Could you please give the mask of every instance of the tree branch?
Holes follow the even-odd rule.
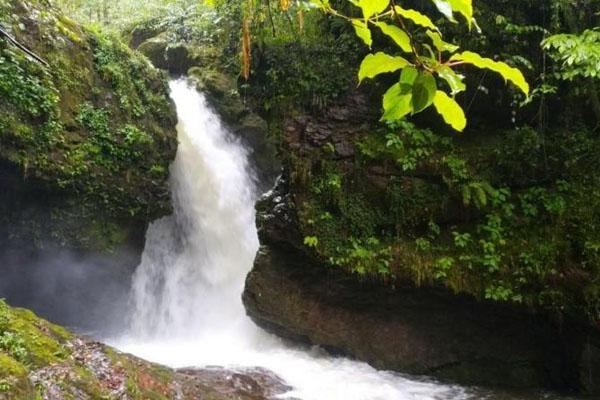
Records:
[[[20,43],[12,36],[7,32],[0,28],[0,35],[1,35],[7,38],[11,43],[24,52],[33,59],[46,67],[49,67],[49,65],[46,61],[36,54]]]

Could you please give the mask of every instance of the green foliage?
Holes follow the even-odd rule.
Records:
[[[197,1],[191,0],[147,0],[140,4],[140,2],[135,0],[57,0],[58,5],[67,13],[83,23],[92,24],[101,24],[105,26],[120,29],[141,20],[147,20],[153,17],[164,15],[179,9],[192,8]]]
[[[412,123],[405,121],[398,121],[389,124],[384,134],[379,136],[371,135],[360,139],[357,143],[358,148],[363,156],[369,159],[377,160],[386,159],[392,160],[404,172],[417,170],[418,165],[432,155],[434,149],[449,149],[450,141],[446,138],[441,137],[430,130],[417,128]]]
[[[23,143],[44,148],[61,140],[60,136],[62,128],[59,118],[58,103],[59,99],[58,92],[47,71],[29,60],[21,53],[14,49],[0,47],[0,96],[7,101],[0,109],[0,113],[4,108],[4,112],[0,117],[0,139],[13,143]],[[24,123],[28,120],[35,121],[36,128],[34,129]]]
[[[374,237],[370,237],[365,240],[350,238],[348,246],[339,250],[340,255],[330,257],[329,262],[333,265],[346,267],[350,266],[350,272],[355,273],[359,275],[374,274],[385,277],[391,274],[390,267],[392,256],[392,248],[389,246],[382,245],[378,239]]]
[[[257,51],[253,52],[252,73],[247,84],[242,86],[242,92],[271,115],[275,115],[297,109],[320,111],[349,91],[355,80],[355,66],[363,54],[351,30],[335,21],[327,21],[320,13],[302,11],[301,6],[294,6],[285,12],[273,9],[264,10],[265,5],[254,11],[255,21],[253,27]],[[290,16],[302,12],[302,31],[298,23],[289,21]],[[268,18],[261,22],[259,15],[265,15],[272,14],[272,24]]]
[[[133,163],[141,159],[144,151],[148,151],[154,141],[152,137],[134,125],[128,124],[114,132],[112,130],[110,126],[110,113],[104,109],[98,109],[88,103],[84,103],[80,108],[79,112],[75,119],[85,128],[90,131],[92,135],[89,141],[84,147],[85,151],[91,158],[94,163],[115,171],[123,168],[125,162]]]
[[[23,56],[15,50],[8,48],[2,48],[0,54],[0,96],[16,106],[19,112],[34,117],[47,116],[55,111],[55,106],[59,99],[57,90],[52,85],[48,85],[48,73],[31,62],[27,62]],[[37,75],[42,75],[45,79],[40,79]]]
[[[577,77],[588,78],[600,78],[600,30],[596,29],[594,30],[588,29],[579,34],[561,34],[553,35],[545,39],[542,43],[543,49],[547,50],[551,57],[560,63],[561,67],[557,73],[560,78],[566,80],[571,80]]]
[[[373,54],[368,54],[362,63],[358,73],[359,81],[402,69],[399,82],[391,86],[383,97],[383,121],[395,121],[420,112],[433,105],[447,124],[457,131],[462,131],[466,126],[466,118],[463,110],[453,97],[458,93],[466,89],[461,76],[453,70],[457,67],[466,64],[496,72],[506,80],[511,82],[527,96],[529,92],[529,86],[521,72],[505,63],[482,57],[478,54],[470,51],[454,54],[447,58],[445,53],[455,53],[459,47],[442,40],[439,28],[427,16],[416,10],[399,7],[385,0],[364,0],[352,3],[362,10],[363,18],[355,18],[347,17],[333,8],[329,2],[313,1],[315,5],[327,13],[347,19],[351,22],[357,36],[371,49],[373,41],[369,25],[377,26],[383,33],[391,38],[401,52],[408,53],[410,60],[380,52]],[[473,12],[471,0],[433,0],[434,5],[450,20],[454,21],[454,13],[462,14],[471,28]],[[452,98],[442,90],[438,90],[438,85],[435,75],[450,85]],[[418,29],[424,29],[436,51],[428,44],[416,39]],[[409,24],[413,25],[414,29],[408,29]]]
[[[25,342],[22,337],[15,333],[6,331],[0,334],[0,348],[8,354],[15,359],[20,362],[25,362],[27,358],[27,351],[25,347]]]
[[[95,67],[100,76],[111,85],[118,97],[120,108],[129,118],[142,119],[149,114],[161,118],[168,118],[170,113],[169,103],[164,96],[164,90],[156,92],[147,85],[146,78],[158,80],[162,78],[158,71],[151,69],[147,61],[140,55],[131,51],[116,37],[112,37],[97,33],[95,37],[94,57]]]
[[[309,247],[317,247],[317,246],[319,242],[317,237],[313,236],[308,236],[304,238],[304,245],[308,246]]]

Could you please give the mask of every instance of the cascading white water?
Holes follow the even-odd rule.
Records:
[[[393,373],[378,371],[363,363],[332,357],[315,348],[311,350],[293,347],[256,327],[246,316],[241,300],[244,280],[252,265],[258,244],[254,220],[254,195],[252,174],[244,146],[227,132],[207,105],[205,98],[182,80],[171,82],[171,91],[179,116],[179,147],[176,159],[171,168],[171,181],[174,215],[157,221],[150,226],[141,264],[135,274],[132,292],[134,310],[131,331],[113,344],[125,351],[174,367],[217,365],[232,366],[265,367],[275,372],[295,389],[288,396],[307,400],[346,400],[459,399],[469,397],[461,388],[410,379]]]

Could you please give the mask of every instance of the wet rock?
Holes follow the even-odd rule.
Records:
[[[288,191],[288,183],[285,177],[279,176],[273,189],[264,195],[256,205],[257,211],[257,221],[258,233],[261,243],[266,244],[275,244],[281,246],[294,246],[294,244],[301,242],[301,235],[297,228],[295,216],[291,208],[292,202],[291,197]]]
[[[169,44],[169,40],[165,33],[147,40],[140,44],[137,49],[149,59],[155,67],[163,69],[167,69],[166,50]]]
[[[477,303],[467,298],[457,297],[443,291],[413,289],[406,287],[395,291],[375,285],[360,284],[344,276],[332,274],[317,265],[306,255],[288,246],[284,249],[272,244],[262,246],[257,256],[254,268],[248,276],[243,298],[248,314],[256,323],[282,336],[308,343],[320,345],[335,352],[346,354],[367,362],[378,368],[435,376],[467,384],[480,384],[522,387],[550,385],[553,375],[560,375],[560,353],[558,339],[544,333],[548,326],[531,322],[530,317],[511,309]]]
[[[272,400],[292,389],[286,384],[279,377],[269,370],[262,368],[250,368],[228,369],[217,367],[210,368],[192,369],[183,369],[177,370],[178,375],[177,380],[181,386],[181,393],[185,396],[192,397],[198,394],[195,390],[198,386],[204,386],[209,389],[228,399],[268,400]]]
[[[166,70],[173,74],[184,74],[192,67],[200,62],[199,58],[193,49],[185,44],[174,44],[166,32],[142,42],[136,49],[148,57],[155,67]]]
[[[184,44],[176,44],[167,47],[165,54],[166,64],[168,71],[174,74],[185,74],[190,68],[198,63],[198,61],[194,54],[193,50],[188,46]]]
[[[343,141],[335,144],[335,151],[338,156],[342,158],[346,158],[353,157],[355,154],[355,147],[351,144]]]

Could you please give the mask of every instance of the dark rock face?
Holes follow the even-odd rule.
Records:
[[[533,322],[529,316],[511,309],[477,303],[467,298],[453,296],[445,291],[421,290],[407,287],[394,290],[373,284],[357,282],[352,278],[324,270],[299,248],[292,244],[298,239],[293,227],[293,218],[286,209],[285,194],[275,191],[259,205],[259,209],[268,203],[270,211],[259,215],[262,246],[256,259],[254,268],[248,276],[243,299],[249,315],[259,324],[281,335],[320,345],[366,361],[377,367],[418,374],[426,374],[470,384],[486,384],[516,386],[547,385],[560,373],[560,351],[557,340],[543,336],[545,325]]]

